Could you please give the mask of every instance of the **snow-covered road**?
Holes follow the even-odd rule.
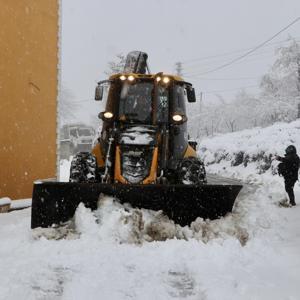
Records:
[[[0,299],[148,299],[281,299],[299,299],[300,291],[299,281],[300,267],[300,224],[299,220],[300,206],[293,208],[280,208],[275,204],[274,193],[269,193],[270,186],[255,185],[246,185],[238,200],[234,212],[221,220],[209,221],[198,220],[192,228],[181,228],[151,212],[131,209],[127,210],[107,197],[100,210],[93,213],[81,206],[78,208],[73,226],[62,232],[30,230],[30,209],[0,215],[0,235],[1,239],[0,256]],[[64,236],[61,240],[47,239],[43,235],[56,238]],[[151,241],[155,238],[163,239],[169,237],[166,241]],[[142,215],[144,226],[136,219]],[[300,199],[299,186],[296,195]]]
[[[277,203],[285,197],[283,179],[273,174],[276,167],[272,161],[272,166],[263,174],[264,158],[277,153],[281,155],[287,145],[291,144],[300,145],[300,120],[289,124],[278,124],[265,129],[257,128],[201,141],[208,172],[243,180],[245,184],[235,204],[233,212],[222,219],[211,221],[198,219],[189,227],[179,227],[159,213],[122,206],[108,197],[101,198],[99,209],[93,212],[80,205],[77,210],[74,220],[64,228],[32,231],[30,227],[30,209],[22,210],[0,215],[0,300],[39,299],[91,299],[112,300],[135,299],[163,300],[170,299],[221,300],[296,300],[300,299],[300,184],[296,182],[296,207],[289,208],[279,207]],[[249,159],[248,163],[232,166],[232,160],[239,151],[243,151]],[[69,162],[63,161],[61,171],[61,180],[67,180],[68,174]]]

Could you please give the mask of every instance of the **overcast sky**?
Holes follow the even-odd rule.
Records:
[[[117,1],[93,0],[62,0],[62,53],[61,60],[63,85],[71,91],[75,101],[84,101],[93,98],[96,82],[105,78],[104,72],[107,68],[108,61],[113,60],[118,53],[125,54],[132,50],[142,50],[149,54],[148,61],[152,72],[175,72],[175,63],[179,61],[183,62],[183,71],[185,79],[193,83],[197,90],[197,94],[204,91],[204,101],[215,101],[217,93],[229,102],[241,87],[247,87],[247,91],[257,93],[257,85],[261,76],[267,72],[274,59],[274,50],[279,46],[290,36],[300,40],[300,21],[274,39],[268,46],[264,47],[247,58],[222,70],[203,75],[199,75],[233,59],[266,40],[300,16],[300,0],[212,0],[208,1],[196,0],[121,0]],[[96,109],[95,103],[91,107],[89,102],[81,102],[86,109]],[[220,55],[230,53],[230,55]]]

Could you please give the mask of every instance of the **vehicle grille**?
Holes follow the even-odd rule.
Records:
[[[122,146],[121,149],[121,157],[122,175],[128,182],[133,184],[140,183],[147,177],[150,172],[151,164],[152,163],[153,149],[152,147],[144,147]]]

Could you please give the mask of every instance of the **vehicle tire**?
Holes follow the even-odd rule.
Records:
[[[203,162],[198,159],[199,158],[191,157],[187,157],[189,158],[184,158],[179,165],[178,171],[178,175],[179,183],[184,184],[196,184],[205,183],[207,182],[206,177],[206,173],[205,168]]]
[[[70,172],[69,182],[96,182],[96,176],[97,164],[96,157],[90,153],[86,152],[78,152],[73,158],[71,163]]]

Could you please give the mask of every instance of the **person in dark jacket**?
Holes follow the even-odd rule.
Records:
[[[294,206],[296,205],[295,200],[294,192],[293,190],[295,183],[298,179],[298,173],[300,162],[295,146],[291,145],[286,148],[285,153],[286,151],[285,157],[276,156],[277,160],[281,161],[281,162],[278,167],[278,173],[284,177],[285,185],[285,189],[289,197],[290,203],[290,205]]]

